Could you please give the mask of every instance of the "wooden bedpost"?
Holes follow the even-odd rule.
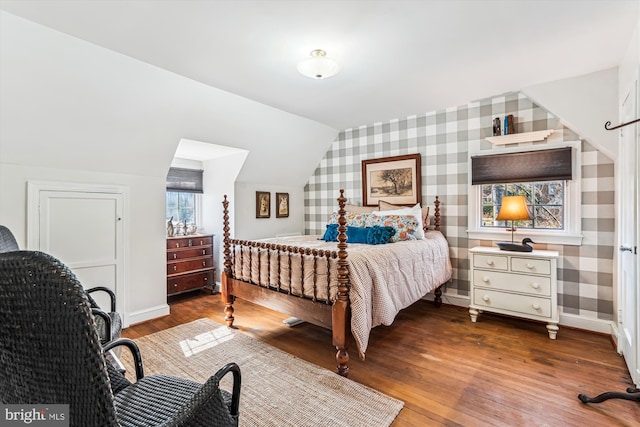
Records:
[[[336,373],[347,378],[349,370],[348,364],[349,360],[349,355],[347,351],[350,339],[350,332],[349,279],[349,273],[347,261],[347,257],[345,205],[347,200],[344,196],[344,189],[340,189],[340,196],[337,200],[339,205],[338,216],[338,262],[338,286],[337,295],[332,307],[332,323],[333,345],[337,348],[336,358],[337,364]]]
[[[228,327],[233,326],[234,318],[233,314],[234,310],[233,305],[234,297],[230,292],[228,280],[231,276],[231,261],[230,240],[229,213],[228,208],[229,202],[227,199],[227,195],[224,195],[223,206],[223,226],[224,268],[221,275],[221,291],[222,301],[225,305],[224,311],[225,315],[225,321]]]
[[[434,212],[434,230],[439,231],[440,231],[440,203],[439,198],[437,195],[434,202],[435,207]]]
[[[440,204],[439,197],[436,195],[434,203],[435,207],[434,212],[434,229],[440,232]],[[434,303],[436,307],[441,307],[442,303],[442,292],[441,285],[434,290]]]

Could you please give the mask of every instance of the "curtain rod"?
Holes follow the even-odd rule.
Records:
[[[606,130],[612,130],[629,125],[640,121],[640,118],[633,120],[626,123],[623,123],[619,125],[613,127],[609,127],[611,124],[610,120],[606,122],[604,126]]]

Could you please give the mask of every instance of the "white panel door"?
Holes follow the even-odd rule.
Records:
[[[620,163],[620,190],[619,255],[619,282],[620,286],[619,315],[620,336],[619,349],[622,353],[629,369],[632,379],[636,385],[640,387],[640,351],[639,347],[640,325],[640,293],[638,282],[638,265],[637,242],[638,231],[639,211],[638,150],[638,130],[639,126],[633,125],[621,128]],[[638,92],[637,79],[631,90],[625,99],[622,106],[622,122],[628,122],[638,117],[638,110],[636,97]]]
[[[37,195],[38,213],[32,224],[38,228],[30,242],[35,249],[51,254],[67,265],[77,276],[85,289],[97,286],[105,286],[116,292],[116,308],[123,316],[124,300],[124,284],[123,195],[119,193],[80,191],[69,191],[38,188]],[[101,308],[109,311],[109,299],[102,291],[92,294]]]

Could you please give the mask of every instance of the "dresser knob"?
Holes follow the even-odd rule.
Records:
[[[176,284],[178,283],[174,283],[173,287],[174,285],[174,288],[177,288],[178,285]]]
[[[537,303],[533,303],[532,306],[535,310],[539,310],[540,309],[540,305]]]
[[[486,261],[487,265],[494,265],[494,262],[492,260],[488,259]]]
[[[539,283],[535,282],[531,284],[532,288],[537,289],[541,288],[540,287]]]
[[[202,261],[203,268],[204,267],[206,267],[206,261]]]
[[[177,255],[175,252],[173,255],[174,259],[177,259]]]
[[[175,265],[173,266],[174,272],[177,271],[177,266]]]
[[[202,255],[206,255],[206,250],[203,250],[202,253]]]
[[[531,269],[535,268],[534,267],[534,265],[530,263],[527,263],[526,266],[526,268]]]
[[[490,280],[488,276],[483,276],[482,281],[486,283],[488,283]]]
[[[488,302],[490,299],[488,295],[484,295],[482,299],[484,300],[482,301]]]

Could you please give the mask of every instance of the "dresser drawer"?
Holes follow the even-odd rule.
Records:
[[[478,254],[474,254],[473,259],[474,267],[478,268],[482,268],[500,270],[508,270],[508,256],[492,255]]]
[[[549,277],[545,277],[530,275],[504,273],[496,271],[473,270],[473,283],[474,287],[479,287],[510,291],[534,295],[551,296],[551,281]]]
[[[190,259],[191,260],[170,262],[167,265],[167,275],[169,276],[195,270],[198,270],[213,267],[213,260],[211,256],[206,258]]]
[[[170,295],[188,291],[204,287],[213,283],[213,270],[210,271],[184,275],[167,279],[167,294]]]
[[[167,251],[167,261],[171,261],[191,258],[200,257],[204,256],[211,255],[213,250],[211,246],[205,246],[203,247],[194,247],[186,249],[172,250]]]
[[[539,297],[506,293],[484,289],[474,289],[473,299],[476,306],[481,307],[486,307],[499,310],[508,311],[518,314],[525,314],[529,316],[534,316],[544,318],[551,318],[552,312],[550,299]]]
[[[213,240],[212,236],[188,236],[190,237],[170,238],[167,239],[167,249],[188,248],[188,247],[212,245]]]
[[[528,258],[512,257],[511,260],[511,271],[518,272],[532,273],[539,274],[550,275],[551,271],[551,263],[549,260]]]

